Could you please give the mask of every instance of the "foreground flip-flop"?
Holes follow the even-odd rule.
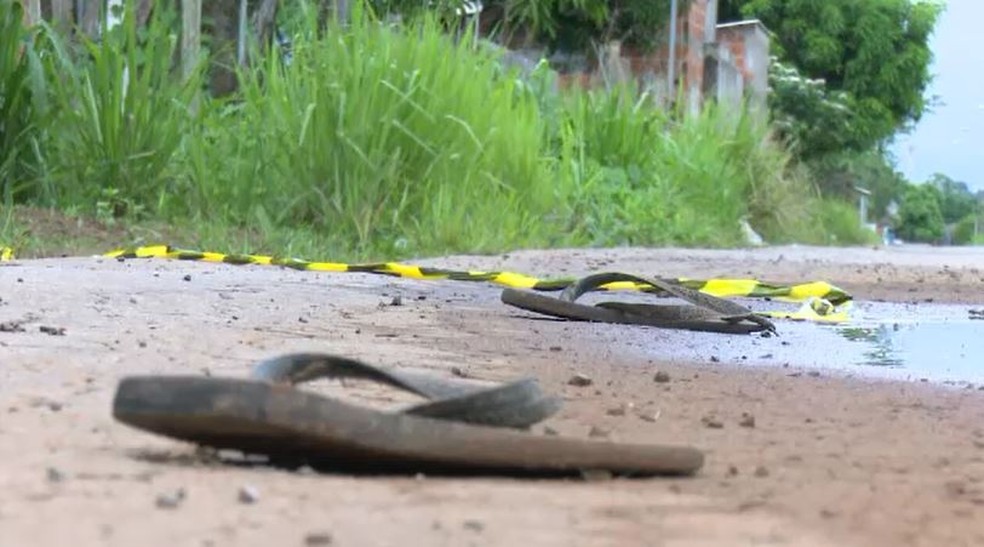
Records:
[[[572,320],[653,326],[665,328],[740,334],[745,334],[762,331],[775,332],[775,326],[770,320],[737,303],[697,291],[672,282],[621,273],[613,272],[587,276],[569,286],[556,298],[529,291],[505,288],[500,299],[508,305],[554,317]],[[583,295],[599,289],[607,284],[626,282],[650,286],[655,290],[684,300],[694,305],[662,305],[616,302],[602,302],[595,305],[587,305],[574,302]]]
[[[301,353],[277,357],[257,365],[250,379],[180,376],[133,376],[120,381],[112,411],[115,419],[139,429],[214,448],[229,449],[329,470],[394,471],[441,473],[482,472],[563,475],[589,471],[606,471],[620,475],[684,475],[694,473],[703,466],[703,453],[690,447],[633,444],[536,435],[523,430],[558,411],[560,400],[542,393],[534,380],[526,379],[490,387],[458,380],[371,366],[361,362],[331,355]],[[422,395],[430,401],[394,412],[375,410],[298,389],[293,384],[323,378],[366,378]]]

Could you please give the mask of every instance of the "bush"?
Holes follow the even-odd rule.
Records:
[[[205,123],[205,131],[185,151],[190,165],[191,211],[221,212],[234,221],[249,224],[263,217],[276,226],[312,226],[364,250],[372,246],[384,248],[478,249],[514,245],[539,232],[550,187],[540,154],[542,130],[535,100],[517,91],[516,80],[502,74],[493,55],[471,50],[466,39],[454,44],[431,19],[401,33],[374,23],[359,12],[347,29],[331,25],[319,39],[313,22],[294,43],[292,64],[283,67],[276,55],[269,55],[265,65],[243,75],[243,102],[234,108],[211,108]]]
[[[146,207],[154,208],[173,193],[168,171],[183,140],[193,127],[191,106],[196,95],[199,81],[195,73],[185,81],[177,74],[173,62],[177,42],[169,14],[158,11],[146,30],[137,30],[132,3],[128,3],[120,26],[104,33],[98,44],[85,37],[80,38],[84,55],[75,63],[63,63],[49,67],[54,97],[60,108],[60,114],[52,123],[48,142],[50,174],[47,183],[62,204],[83,204],[111,217],[127,215]]]
[[[47,90],[42,66],[36,47],[36,34],[22,27],[23,9],[20,2],[1,1],[0,6],[0,192],[0,200],[7,202],[22,201],[36,196],[36,189],[33,183],[37,173],[40,134],[43,128]]]
[[[906,190],[899,212],[898,235],[904,240],[919,242],[938,242],[944,235],[944,222],[940,205],[940,191],[933,186],[926,184],[910,185]]]
[[[977,221],[977,214],[970,214],[959,221],[954,227],[952,237],[952,243],[955,245],[968,245],[974,243],[975,233],[975,229]]]
[[[395,258],[426,253],[489,252],[518,247],[589,245],[683,245],[730,246],[744,243],[740,223],[745,218],[771,241],[811,241],[830,228],[842,244],[859,240],[857,221],[818,201],[816,191],[764,125],[739,112],[707,106],[698,116],[660,110],[634,87],[559,94],[542,66],[526,77],[505,68],[493,48],[472,48],[472,40],[450,38],[437,20],[424,16],[402,28],[383,26],[358,9],[347,27],[318,28],[314,10],[294,31],[291,63],[285,65],[276,51],[256,52],[262,63],[240,73],[241,93],[228,99],[212,100],[200,95],[198,72],[185,81],[174,68],[175,24],[165,13],[138,33],[131,13],[99,43],[83,42],[85,56],[75,58],[54,40],[44,46],[58,55],[40,56],[38,96],[22,77],[15,89],[32,100],[51,97],[54,107],[25,118],[31,139],[19,143],[37,165],[30,175],[34,198],[110,218],[140,214],[195,226],[202,243],[234,242],[234,251],[301,249],[343,258]]]
[[[856,205],[846,202],[833,199],[823,199],[815,203],[819,207],[820,228],[818,232],[825,240],[815,241],[818,243],[840,245],[848,245],[871,244],[879,240],[877,234],[871,230],[861,225]]]

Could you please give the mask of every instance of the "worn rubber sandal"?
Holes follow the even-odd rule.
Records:
[[[560,400],[542,393],[532,378],[491,386],[371,366],[355,360],[323,354],[289,354],[259,364],[249,379],[184,376],[134,376],[121,379],[113,404],[114,418],[138,429],[218,449],[232,449],[295,465],[306,464],[318,469],[376,472],[483,473],[570,475],[590,470],[601,470],[626,476],[689,475],[703,467],[703,453],[691,447],[631,444],[536,435],[523,430],[558,411]],[[422,395],[430,401],[395,412],[382,411],[344,402],[294,387],[298,383],[322,377],[356,377],[374,380]]]
[[[503,290],[501,297],[502,303],[529,311],[570,320],[653,326],[663,328],[739,334],[746,334],[763,331],[775,332],[775,325],[768,319],[735,302],[706,294],[673,282],[609,271],[585,277],[570,285],[556,298],[532,292],[508,288]],[[652,287],[652,292],[660,292],[690,302],[693,306],[611,302],[603,302],[593,305],[580,304],[575,301],[586,293],[598,290],[604,285],[618,282],[629,282]]]

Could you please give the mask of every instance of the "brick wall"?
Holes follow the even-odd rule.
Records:
[[[681,90],[692,111],[698,109],[703,101],[705,93],[712,92],[724,72],[727,89],[766,89],[766,75],[762,67],[767,68],[768,40],[765,28],[757,21],[726,25],[717,25],[717,0],[691,0],[678,17],[674,90]],[[643,52],[626,47],[622,48],[621,55],[633,78],[654,84],[651,89],[665,99],[668,92],[668,28],[661,39],[662,45],[651,51]],[[588,73],[560,75],[561,89],[576,86],[588,88],[603,85],[597,66],[593,65]],[[721,67],[719,62],[708,62],[707,55],[712,55],[728,66]],[[738,72],[745,83],[733,81]]]
[[[752,98],[760,103],[764,103],[768,84],[769,46],[768,34],[764,26],[758,20],[751,20],[717,26],[717,40],[721,49],[726,50],[734,64],[743,77],[745,86]]]

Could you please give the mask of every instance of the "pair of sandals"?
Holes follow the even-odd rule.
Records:
[[[318,353],[294,353],[261,361],[246,379],[188,376],[132,376],[121,379],[113,404],[114,418],[135,428],[208,447],[266,456],[271,462],[322,469],[379,472],[472,473],[570,475],[599,471],[625,476],[692,475],[703,466],[704,454],[693,447],[627,443],[532,434],[529,428],[559,411],[560,399],[543,393],[535,379],[527,378],[493,386],[369,364],[345,357]],[[519,308],[569,320],[592,321],[731,333],[775,331],[770,321],[737,304],[665,281],[615,273],[589,276],[566,287],[558,299],[531,292],[505,288],[502,301]],[[391,412],[359,406],[295,387],[300,384],[321,378],[370,380],[421,396],[428,401]],[[695,307],[605,302],[592,307],[575,302],[581,295],[619,282],[630,282],[686,300]]]

